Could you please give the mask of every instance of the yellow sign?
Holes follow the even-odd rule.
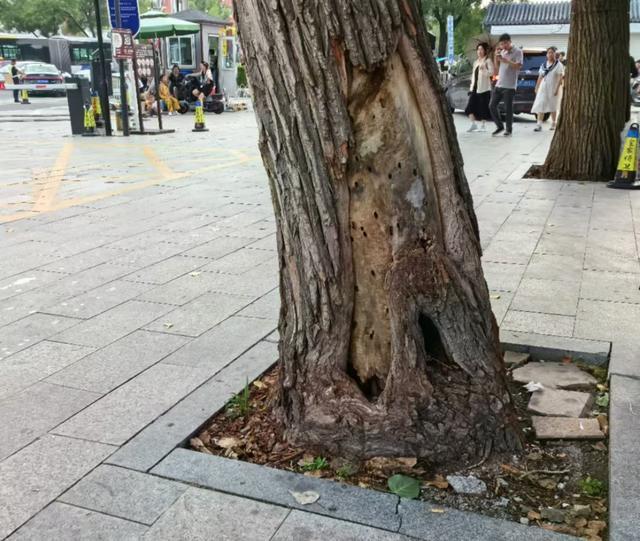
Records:
[[[636,171],[638,155],[638,136],[634,137],[626,137],[624,147],[620,159],[618,167],[618,172],[634,172]]]

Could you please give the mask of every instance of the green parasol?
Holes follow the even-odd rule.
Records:
[[[169,37],[173,36],[190,35],[196,34],[201,30],[198,24],[171,17],[160,11],[152,10],[141,15],[140,31],[136,37],[139,39],[148,39]]]

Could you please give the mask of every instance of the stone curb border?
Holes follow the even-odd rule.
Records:
[[[188,441],[214,413],[225,405],[229,395],[242,389],[247,379],[253,380],[270,368],[276,360],[270,356],[268,361],[250,366],[236,367],[232,364],[220,374],[190,394],[136,436],[105,462],[239,496],[374,527],[428,541],[442,538],[443,530],[449,539],[480,540],[558,540],[575,538],[473,513],[444,508],[430,503],[407,500],[385,493],[206,454],[184,448]],[[610,474],[609,537],[611,541],[627,541],[640,538],[640,402],[640,380],[610,373],[610,401],[609,462]],[[535,357],[558,361],[568,354],[597,365],[606,364],[611,348],[611,343],[522,333],[503,332],[503,348],[530,353]],[[300,492],[311,489],[322,496],[316,504],[302,506],[291,496],[290,491]],[[444,509],[445,513],[433,512],[433,508]]]

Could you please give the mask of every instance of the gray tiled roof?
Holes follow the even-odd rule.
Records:
[[[485,18],[485,26],[504,25],[524,25],[547,24],[568,24],[570,21],[570,1],[554,1],[529,4],[490,4],[487,9],[487,14]],[[631,16],[631,22],[640,22],[640,0],[630,0]]]
[[[198,10],[184,10],[171,15],[177,18],[191,22],[198,23],[226,25],[231,23],[227,20],[213,17],[206,13]]]

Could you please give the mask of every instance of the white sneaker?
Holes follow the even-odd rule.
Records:
[[[484,132],[486,132],[486,124],[483,123],[481,126],[479,131]]]
[[[478,131],[478,127],[477,124],[473,123],[469,128],[467,131],[468,132],[473,132]]]
[[[535,132],[539,132],[542,131],[542,127],[539,123],[533,131]]]
[[[556,129],[556,125],[557,124],[553,123],[550,128],[550,131],[554,131]]]

